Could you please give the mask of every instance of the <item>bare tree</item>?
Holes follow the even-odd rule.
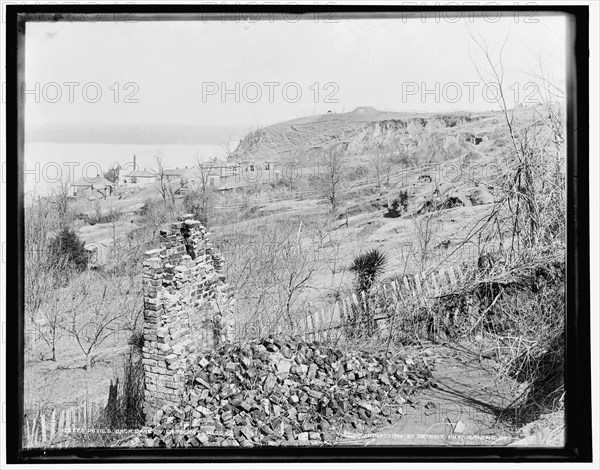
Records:
[[[377,148],[374,153],[373,160],[373,167],[375,171],[376,182],[378,190],[381,191],[383,184],[389,184],[390,174],[393,162],[391,155],[384,147],[380,145]]]
[[[429,258],[431,254],[431,249],[436,239],[436,235],[441,229],[440,213],[438,209],[434,209],[433,212],[429,212],[422,215],[414,215],[411,219],[415,229],[415,240],[416,250],[411,250],[413,256],[414,256],[420,271],[423,272],[427,271]]]
[[[472,54],[471,59],[480,78],[486,86],[494,86],[497,90],[497,101],[503,115],[508,133],[510,149],[499,163],[504,170],[500,191],[502,196],[496,204],[496,208],[489,220],[488,226],[496,226],[499,234],[505,231],[510,233],[509,259],[531,252],[544,250],[557,251],[550,246],[556,243],[564,246],[565,232],[565,186],[564,175],[565,127],[561,101],[564,96],[560,88],[545,77],[540,59],[540,74],[532,74],[541,84],[538,88],[543,114],[534,109],[534,115],[541,116],[545,125],[541,126],[535,121],[529,126],[520,126],[515,119],[515,107],[509,108],[504,89],[505,75],[503,51],[508,35],[495,58],[484,38],[475,36],[469,29],[470,37],[477,50],[483,54],[483,64],[478,64]],[[500,216],[505,210],[511,216],[507,219]]]
[[[68,179],[62,178],[54,187],[52,190],[52,199],[55,205],[59,223],[61,227],[68,225],[70,220],[69,211],[70,191],[71,183]]]
[[[324,162],[319,172],[318,181],[318,185],[322,195],[326,199],[330,205],[331,213],[335,214],[339,204],[339,198],[343,191],[345,181],[349,170],[344,158],[344,154],[348,145],[347,143],[339,143],[326,148],[324,152]]]
[[[58,221],[53,216],[49,199],[38,196],[25,210],[24,219],[25,225],[24,230],[25,246],[24,261],[25,267],[24,271],[25,289],[25,310],[28,315],[33,315],[40,306],[49,290],[53,289],[59,279],[55,272],[58,266],[49,260],[57,258],[50,251],[48,235],[54,233],[58,228]]]
[[[24,239],[25,244],[24,257],[24,283],[25,317],[27,329],[35,334],[27,336],[25,347],[35,353],[37,348],[37,343],[39,339],[50,348],[53,360],[55,359],[55,346],[62,332],[57,328],[60,320],[60,311],[57,307],[59,289],[69,282],[70,269],[67,257],[59,256],[51,247],[49,236],[59,230],[61,222],[58,218],[52,199],[37,196],[27,205],[24,216]]]
[[[240,321],[248,326],[254,335],[262,335],[285,329],[292,333],[297,330],[299,318],[297,314],[309,299],[307,293],[317,288],[311,283],[317,271],[325,262],[314,247],[313,233],[303,224],[290,224],[288,220],[274,220],[267,224],[257,224],[248,231],[225,234],[229,247],[227,279],[236,288]]]
[[[280,160],[282,165],[281,170],[281,179],[292,193],[294,191],[296,183],[300,181],[302,174],[301,163],[303,159],[303,153],[300,149],[295,151],[291,151],[285,154]]]
[[[211,184],[211,178],[218,176],[220,177],[220,170],[218,166],[211,162],[207,163],[202,162],[197,155],[197,165],[193,168],[197,171],[198,183],[192,187],[188,181],[188,192],[184,199],[184,204],[186,208],[200,218],[204,225],[208,226],[212,218],[214,210],[214,201],[215,193]]]
[[[277,242],[278,252],[274,254],[279,256],[280,260],[281,295],[282,299],[283,312],[288,322],[290,329],[293,331],[296,325],[292,310],[301,295],[306,289],[310,288],[309,282],[317,270],[316,253],[312,252],[311,247],[303,245],[301,237],[302,225],[301,221],[297,233],[295,237],[292,231],[285,231]]]
[[[56,349],[58,341],[64,336],[64,312],[69,299],[68,288],[59,288],[45,292],[45,299],[42,305],[36,313],[35,317],[31,318],[33,328],[36,334],[34,340],[41,339],[46,345],[51,352],[50,361],[56,361]]]
[[[95,276],[88,273],[88,275],[83,275],[69,286],[69,297],[65,303],[63,328],[76,343],[85,356],[85,370],[89,371],[92,366],[92,354],[110,337],[117,331],[122,312],[115,308],[114,301],[118,293],[112,282],[108,282],[99,276]]]
[[[162,157],[159,155],[156,156],[157,168],[157,180],[155,186],[161,195],[165,204],[170,203],[175,204],[175,198],[171,183],[165,172],[162,162]]]
[[[225,142],[224,142],[218,145],[223,151],[228,162],[231,160],[231,157],[234,152],[235,148],[233,150],[231,145],[232,141],[231,136],[228,136]]]

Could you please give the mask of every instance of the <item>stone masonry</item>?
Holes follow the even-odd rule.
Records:
[[[145,377],[145,398],[144,409],[147,423],[151,423],[155,418],[156,411],[165,405],[176,405],[180,403],[186,364],[196,353],[233,339],[233,293],[231,287],[226,284],[221,256],[213,249],[209,232],[190,214],[185,214],[167,230],[162,230],[160,248],[145,253],[143,273],[144,308],[144,344],[142,355]]]

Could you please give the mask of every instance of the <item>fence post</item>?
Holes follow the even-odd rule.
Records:
[[[412,289],[408,280],[407,276],[404,276],[403,279],[403,283],[409,294],[412,294],[413,297],[414,295],[413,289]]]
[[[402,294],[402,290],[400,284],[395,281],[394,280],[394,284],[396,289],[396,300],[400,300],[404,302],[404,297]]]
[[[56,418],[56,410],[55,408],[52,412],[50,423],[50,438],[51,442],[53,440],[55,436]]]
[[[455,274],[454,269],[452,266],[448,269],[448,274],[450,279],[450,283],[453,287],[457,282],[457,280]]]
[[[315,332],[318,339],[320,342],[322,339],[322,322],[323,312],[322,310],[315,312],[316,320],[316,328]]]
[[[37,441],[37,426],[38,418],[40,414],[40,413],[39,409],[36,413],[32,427],[32,443],[36,443]]]
[[[346,321],[347,315],[347,313],[345,309],[345,299],[341,299],[340,302],[340,308],[339,312],[340,318],[340,323],[342,324]]]
[[[45,414],[42,412],[40,419],[41,427],[41,441],[43,444],[46,440],[46,429]]]
[[[440,289],[436,279],[436,273],[432,272],[429,279],[429,284],[431,288],[433,297],[434,296],[436,296],[440,293]]]
[[[420,274],[416,274],[414,278],[415,286],[419,296],[422,296],[421,279],[419,275]]]
[[[309,332],[308,318],[309,314],[305,314],[304,317],[304,331],[302,336],[304,341],[307,341],[308,339],[308,330]]]
[[[439,287],[441,291],[445,290],[448,285],[448,281],[446,271],[448,270],[445,268],[438,270],[438,274],[437,279]]]
[[[64,409],[60,411],[58,426],[58,433],[61,433],[63,430],[65,426],[65,411]]]

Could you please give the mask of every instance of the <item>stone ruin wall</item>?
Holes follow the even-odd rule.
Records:
[[[157,410],[166,404],[179,405],[183,388],[186,363],[195,353],[233,339],[233,293],[231,287],[226,284],[221,256],[213,249],[209,233],[191,214],[185,214],[167,230],[160,231],[160,247],[145,253],[143,273],[144,313],[144,346],[142,350],[142,359],[145,376],[145,394],[144,409],[147,423],[153,422]]]

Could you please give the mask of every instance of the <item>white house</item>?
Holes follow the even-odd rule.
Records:
[[[254,184],[263,184],[274,181],[280,178],[280,170],[276,169],[277,164],[266,162],[260,162],[245,162],[229,164],[223,163],[207,163],[200,168],[196,167],[192,168],[182,175],[181,180],[182,186],[179,192],[195,190],[202,188],[204,182],[209,189],[216,191],[226,191]]]

